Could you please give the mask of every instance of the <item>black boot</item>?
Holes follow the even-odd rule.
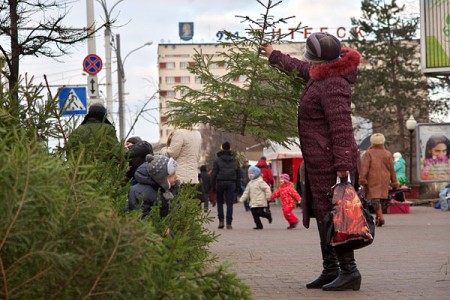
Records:
[[[325,285],[331,282],[337,278],[339,274],[339,268],[338,259],[333,247],[329,246],[324,243],[321,243],[321,249],[323,261],[323,270],[319,277],[315,280],[305,285],[309,289],[321,289]]]
[[[341,270],[338,277],[332,282],[323,286],[322,289],[325,291],[334,291],[355,290],[359,290],[361,282],[361,275],[357,268],[354,257],[354,250],[344,251],[346,252],[337,251],[337,256],[339,261],[339,265]]]

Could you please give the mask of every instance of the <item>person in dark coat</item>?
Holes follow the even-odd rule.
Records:
[[[239,193],[241,196],[250,180],[248,174],[249,167],[249,162],[248,160],[244,160],[244,164],[241,167],[241,175],[240,180],[241,182],[240,193]],[[248,211],[250,211],[249,201],[243,201],[245,210]]]
[[[134,175],[138,167],[143,164],[146,160],[146,155],[150,154],[153,155],[153,149],[150,143],[146,141],[141,140],[134,143],[136,144],[129,145],[128,150],[125,155],[129,165],[126,175],[129,180],[131,180],[131,184],[133,185],[137,183],[134,177]],[[131,138],[126,141],[130,141]]]
[[[106,108],[101,103],[97,102],[90,105],[88,112],[81,123],[69,136],[66,146],[67,154],[70,155],[78,155],[83,152],[84,156],[84,162],[89,163],[95,161],[109,161],[112,159],[121,160],[123,156],[122,147],[117,138],[116,131],[112,123],[108,120]]]
[[[207,166],[203,164],[200,168],[199,179],[200,184],[199,185],[199,192],[203,205],[204,212],[208,212],[209,202],[209,194],[211,190],[211,177],[208,172]]]
[[[327,290],[360,290],[361,275],[356,266],[353,250],[337,251],[326,243],[325,230],[322,219],[334,208],[326,195],[336,182],[336,176],[346,178],[350,175],[354,184],[357,167],[357,147],[354,136],[351,117],[351,106],[352,84],[356,81],[357,73],[357,67],[360,61],[360,55],[357,51],[347,48],[342,48],[338,39],[328,33],[318,32],[310,35],[306,42],[306,51],[302,60],[291,57],[276,50],[270,45],[260,45],[260,49],[269,59],[269,63],[289,73],[294,72],[307,82],[298,107],[298,129],[301,147],[305,164],[305,190],[303,200],[303,225],[308,229],[310,225],[310,218],[315,217],[318,225],[323,263],[323,272],[316,280],[307,284],[307,288],[313,288]]]
[[[240,167],[239,163],[231,151],[231,147],[229,142],[224,142],[221,147],[221,151],[217,152],[217,158],[214,160],[212,174],[212,189],[217,195],[217,210],[219,222],[218,229],[223,229],[225,217],[223,208],[224,202],[227,206],[226,215],[226,229],[232,229],[233,213],[233,206],[236,193],[240,187]]]
[[[167,216],[169,209],[169,204],[176,194],[177,194],[179,185],[176,179],[176,172],[177,164],[175,160],[162,155],[147,155],[145,163],[141,164],[136,171],[135,176],[137,183],[130,188],[128,195],[128,200],[125,209],[126,212],[139,209],[139,205],[140,201],[144,201],[141,206],[143,220],[149,214],[153,206],[154,206],[161,202],[160,214],[161,218]]]

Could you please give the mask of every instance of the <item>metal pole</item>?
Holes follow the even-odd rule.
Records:
[[[107,109],[109,120],[113,121],[113,111],[112,88],[112,83],[111,60],[111,30],[110,25],[108,20],[105,31],[105,60],[106,60],[105,64],[106,70],[106,101]]]
[[[118,95],[119,111],[118,109],[119,115],[119,128],[120,126],[119,135],[120,139],[123,140],[125,137],[125,129],[124,110],[123,87],[123,83],[124,73],[120,50],[120,34],[116,34],[116,49],[118,76],[117,75],[118,81]]]
[[[94,5],[93,0],[86,0],[87,23],[88,30],[87,33],[91,35],[90,36],[87,40],[88,48],[88,54],[96,54],[96,43],[95,38],[93,34],[95,30],[94,25],[95,27],[94,12]],[[95,101],[97,97],[93,96],[92,95],[89,99],[91,103]],[[89,77],[88,75],[87,82],[87,86],[89,86]],[[95,76],[95,81],[97,81],[97,75],[93,75],[94,78]],[[90,103],[88,103],[89,107]]]
[[[412,172],[413,166],[412,167],[413,160],[413,156],[412,158],[413,152],[413,148],[412,150],[413,144],[412,138],[413,136],[413,130],[409,130],[410,134],[410,168],[409,172],[410,182],[411,184],[413,180],[412,179]]]

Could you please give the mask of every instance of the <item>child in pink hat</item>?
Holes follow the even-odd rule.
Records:
[[[285,219],[288,221],[289,225],[286,229],[293,229],[297,227],[298,222],[298,218],[294,215],[293,211],[296,206],[296,202],[301,202],[301,197],[295,189],[293,185],[290,181],[290,176],[287,174],[280,174],[280,188],[272,193],[271,199],[275,199],[279,197],[281,198],[282,209]]]

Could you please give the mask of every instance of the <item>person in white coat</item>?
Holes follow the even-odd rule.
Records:
[[[240,199],[241,202],[245,201],[249,199],[250,200],[249,204],[254,221],[256,226],[252,229],[259,230],[263,229],[263,225],[260,218],[268,218],[269,224],[272,223],[272,216],[270,211],[268,208],[268,201],[270,201],[272,193],[269,185],[262,179],[261,172],[259,168],[255,166],[251,166],[248,171],[248,175],[250,180],[246,187],[244,192]]]
[[[177,161],[177,177],[181,182],[181,184],[188,184],[193,185],[199,183],[198,175],[202,138],[200,133],[198,130],[178,128],[170,135],[166,147],[161,150],[161,154],[171,157]]]

